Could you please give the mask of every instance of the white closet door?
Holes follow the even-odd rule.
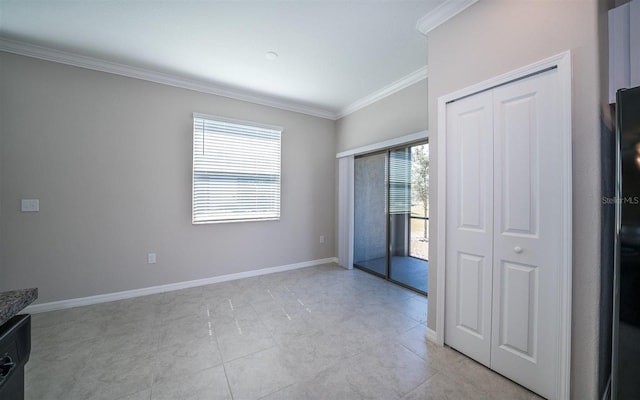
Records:
[[[493,182],[492,97],[488,91],[447,105],[447,179],[447,183],[446,248],[446,298],[445,339],[448,344],[489,367],[490,359],[493,227]]]
[[[558,86],[557,70],[553,69],[497,88],[493,91],[494,107],[494,230],[491,368],[549,398],[553,397],[558,373],[558,317],[560,300],[559,273],[563,260],[562,212],[564,203],[560,197],[563,192],[562,163],[564,152],[560,109],[553,85]]]
[[[555,90],[559,85],[557,69],[553,69],[447,104],[447,143],[446,288],[445,339],[446,343],[509,378],[548,398],[554,398],[558,375],[560,291],[559,285],[564,252],[564,200],[563,158],[566,150],[563,144],[561,108]]]

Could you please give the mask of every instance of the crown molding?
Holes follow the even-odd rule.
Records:
[[[429,32],[464,10],[478,1],[479,0],[447,0],[441,4],[418,20],[416,24],[416,29],[426,36]]]
[[[224,97],[228,98],[300,113],[332,120],[337,120],[427,78],[427,66],[421,68],[391,84],[364,97],[341,109],[337,113],[330,110],[308,106],[295,102],[236,89],[232,89],[200,80],[191,79],[152,70],[109,61],[103,59],[76,54],[0,37],[0,51],[63,64],[147,81]]]
[[[101,59],[43,47],[24,42],[12,40],[0,37],[0,51],[73,66],[94,70],[147,81],[224,97],[257,104],[333,120],[337,119],[336,113],[325,109],[303,105],[298,103],[236,89],[227,88],[207,82],[198,80],[185,78],[175,75],[108,61]]]
[[[370,94],[341,109],[338,113],[336,119],[342,118],[352,113],[378,101],[418,82],[428,78],[428,67],[425,66],[389,85]]]

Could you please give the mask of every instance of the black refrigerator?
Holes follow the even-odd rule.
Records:
[[[616,234],[614,269],[614,284],[612,346],[612,399],[622,400],[631,399],[640,399],[640,87],[618,90],[616,105],[616,192],[615,200]]]

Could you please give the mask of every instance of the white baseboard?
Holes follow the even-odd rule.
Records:
[[[427,327],[425,333],[425,338],[429,341],[435,344],[439,344],[437,338],[437,332]]]
[[[329,258],[321,259],[285,265],[237,273],[218,276],[196,280],[180,282],[144,288],[79,298],[51,302],[39,304],[33,304],[25,308],[21,313],[30,313],[32,314],[65,309],[102,303],[132,298],[201,286],[222,282],[286,271],[331,263],[337,263],[337,257],[331,257]]]

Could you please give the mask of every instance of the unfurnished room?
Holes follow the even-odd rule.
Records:
[[[294,0],[234,1],[0,0],[0,400],[129,400],[520,399],[629,400],[640,398],[640,160],[640,0]]]

